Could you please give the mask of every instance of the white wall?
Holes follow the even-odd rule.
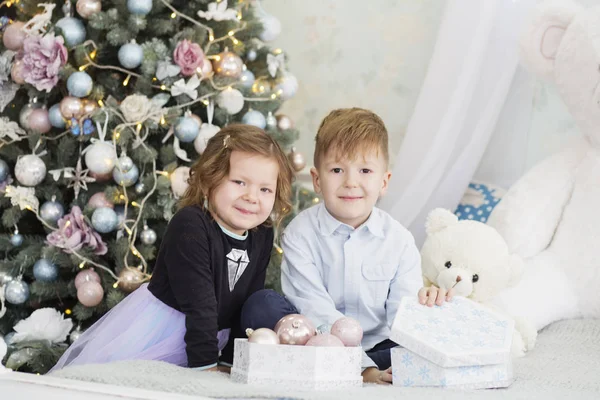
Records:
[[[301,132],[301,138],[297,143],[297,148],[306,155],[308,163],[312,164],[314,137],[321,119],[333,108],[357,106],[371,109],[383,118],[390,134],[390,154],[395,155],[404,135],[404,131],[415,104],[433,48],[441,15],[445,4],[445,0],[370,0],[368,7],[365,1],[349,0],[267,0],[262,2],[263,8],[279,18],[282,24],[282,35],[273,43],[288,53],[290,71],[296,75],[300,83],[299,91],[294,98],[285,103],[281,111],[292,117]]]

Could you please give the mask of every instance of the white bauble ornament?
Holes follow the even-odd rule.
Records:
[[[202,154],[205,150],[207,146],[207,142],[217,133],[222,129],[218,126],[207,123],[203,123],[201,127],[198,135],[194,141],[194,147],[198,154]]]
[[[100,175],[108,174],[112,172],[117,159],[117,154],[115,148],[110,142],[99,141],[86,148],[85,153],[85,162],[90,172]]]
[[[151,245],[155,243],[157,239],[157,233],[152,229],[145,225],[143,230],[140,234],[140,238],[142,242],[143,243],[147,245]]]
[[[15,177],[22,185],[32,187],[40,183],[45,179],[46,173],[46,166],[43,160],[35,154],[29,154],[19,158],[15,166]]]
[[[281,26],[281,22],[273,15],[266,14],[262,16],[261,15],[260,20],[263,26],[263,31],[259,35],[260,39],[265,42],[269,42],[274,40],[278,37],[281,32],[282,27]]]
[[[190,167],[181,166],[181,167],[176,168],[170,176],[171,187],[175,198],[181,198],[189,186],[188,181],[190,174]]]
[[[217,97],[217,105],[231,115],[235,114],[242,110],[244,103],[244,96],[240,91],[236,89],[228,88],[220,93]]]
[[[280,79],[275,87],[275,91],[283,100],[287,100],[293,97],[296,93],[298,89],[298,82],[295,76],[288,72]]]

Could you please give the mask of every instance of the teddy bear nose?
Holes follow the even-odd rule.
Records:
[[[462,280],[461,276],[457,276],[456,279],[456,281],[457,283],[461,281]]]

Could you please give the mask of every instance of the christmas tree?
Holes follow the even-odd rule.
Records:
[[[9,345],[4,362],[13,369],[45,373],[81,332],[151,277],[152,266],[164,231],[177,206],[177,199],[186,190],[190,166],[209,140],[224,125],[242,122],[263,128],[287,150],[297,171],[304,167],[304,158],[291,147],[299,135],[288,116],[275,114],[285,100],[293,96],[299,83],[287,69],[285,52],[268,45],[281,31],[280,23],[255,1],[163,0],[105,0],[49,1],[40,5],[36,0],[7,0],[2,3],[0,61],[0,198],[4,231],[0,238],[0,249],[5,254],[0,264],[0,332]],[[266,286],[278,288],[281,250],[276,241]],[[318,200],[307,190],[296,186],[293,215]]]

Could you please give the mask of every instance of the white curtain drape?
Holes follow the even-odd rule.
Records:
[[[379,205],[410,230],[420,247],[425,237],[424,222],[429,211],[438,206],[454,210],[474,175],[494,133],[500,136],[497,142],[505,148],[511,146],[511,136],[526,140],[531,110],[532,86],[527,74],[516,74],[518,67],[518,42],[524,23],[536,0],[449,0],[445,12],[427,74],[406,133],[404,141],[395,160],[389,191]],[[494,170],[505,177],[496,176],[496,180],[507,181],[516,179],[515,172],[506,173],[502,166],[492,165],[484,175]],[[490,148],[487,156],[492,160],[497,149]],[[496,157],[506,165],[506,158]],[[497,124],[501,115],[505,123]],[[515,119],[513,114],[526,115]]]

